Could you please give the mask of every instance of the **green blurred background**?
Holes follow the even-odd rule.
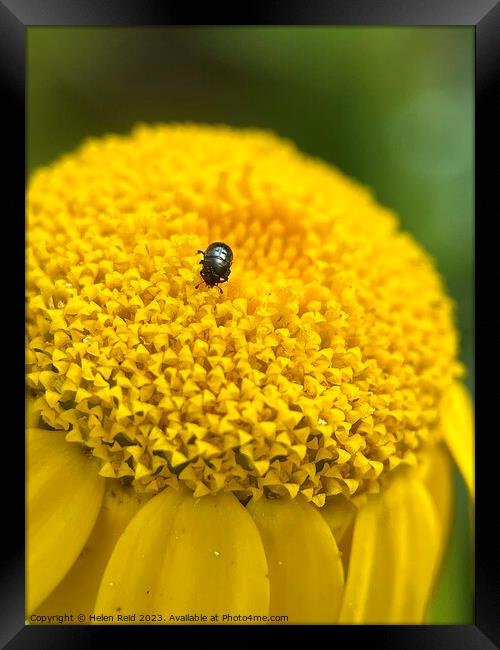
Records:
[[[473,301],[473,150],[474,32],[472,27],[417,28],[383,27],[235,27],[69,28],[30,27],[28,31],[27,72],[27,173],[77,147],[84,138],[110,132],[126,133],[138,122],[190,121],[269,128],[294,141],[302,151],[328,161],[373,189],[379,201],[398,212],[403,228],[411,232],[435,258],[456,305],[461,341],[461,357],[467,369],[466,383],[474,392]],[[456,472],[456,504],[450,551],[429,616],[430,621],[444,623],[469,623],[473,621],[472,549],[469,505],[463,483]]]

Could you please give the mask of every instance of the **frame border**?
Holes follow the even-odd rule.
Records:
[[[377,0],[376,4],[367,0],[324,0],[306,8],[294,0],[287,2],[286,11],[275,2],[238,16],[215,10],[206,24],[213,25],[215,14],[220,13],[221,25],[285,25],[470,26],[475,28],[476,76],[475,143],[475,197],[476,213],[488,214],[488,208],[499,203],[493,191],[498,183],[498,174],[484,154],[492,148],[490,143],[495,130],[494,120],[500,113],[497,79],[500,66],[500,4],[495,0],[480,0],[458,3],[451,0]],[[200,25],[203,12],[190,14],[186,5],[177,8],[160,0],[150,0],[147,5],[129,0],[102,3],[98,0],[0,0],[0,76],[2,103],[7,109],[4,134],[2,145],[9,179],[4,188],[7,193],[6,214],[11,215],[10,224],[21,240],[21,220],[13,215],[24,210],[26,162],[20,143],[26,135],[24,101],[26,68],[26,33],[29,26],[109,26]],[[494,430],[490,439],[476,442],[477,471],[476,540],[476,586],[475,625],[363,626],[313,626],[315,639],[324,635],[325,640],[350,643],[367,642],[373,649],[409,648],[475,650],[500,648],[500,563],[497,538],[494,531],[495,517],[488,505],[488,478],[498,472],[496,460],[500,455],[498,437]],[[89,647],[99,639],[113,641],[120,637],[144,642],[144,628],[152,639],[186,642],[186,630],[170,625],[167,638],[161,628],[145,626],[128,626],[120,628],[105,626],[26,626],[24,616],[24,517],[18,530],[4,527],[6,547],[3,557],[0,603],[0,644],[9,648]],[[278,628],[299,638],[305,632],[304,641],[311,641],[306,626],[242,626],[248,628],[248,638],[270,640]],[[24,498],[24,462],[10,468],[17,480],[12,489]],[[13,360],[9,381],[19,382],[20,394],[24,395],[24,376],[18,360]],[[20,436],[11,455],[16,459],[24,459],[24,441]],[[217,627],[199,626],[206,642]],[[224,625],[221,635],[231,639],[238,629]],[[485,333],[477,339],[496,341],[498,334]],[[481,400],[486,400],[488,386],[476,391]],[[477,231],[476,218],[476,252],[482,237]],[[9,262],[7,278],[13,277],[13,267]],[[24,279],[23,268],[14,277]],[[16,304],[15,297],[21,295],[21,289],[8,304]],[[480,269],[476,253],[476,271]],[[12,427],[18,429],[17,418]]]

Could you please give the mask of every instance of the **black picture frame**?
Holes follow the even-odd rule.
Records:
[[[499,113],[500,6],[496,0],[472,0],[468,2],[452,0],[336,0],[301,4],[295,0],[285,3],[269,2],[260,7],[253,3],[247,12],[241,7],[238,15],[227,8],[221,13],[210,3],[210,16],[158,0],[147,2],[81,0],[0,0],[0,96],[5,113],[2,136],[2,151],[5,164],[3,195],[5,241],[19,238],[19,246],[9,245],[2,256],[12,296],[6,295],[9,314],[19,304],[20,319],[24,324],[24,301],[21,306],[25,259],[17,253],[23,249],[24,235],[25,150],[22,144],[25,133],[25,45],[27,28],[36,25],[99,26],[192,25],[280,25],[295,24],[441,26],[469,25],[475,28],[476,61],[475,149],[476,281],[490,275],[484,269],[490,259],[496,258],[483,252],[489,241],[478,226],[480,216],[487,222],[490,211],[496,217],[498,200],[493,192],[498,184],[498,165],[486,155],[493,149],[496,117]],[[371,648],[482,649],[500,647],[500,605],[499,548],[496,535],[496,509],[491,506],[499,447],[498,432],[480,427],[481,404],[495,404],[494,397],[488,394],[488,384],[478,372],[476,407],[476,518],[475,563],[476,593],[475,624],[468,626],[314,626],[290,626],[246,627],[245,638],[271,642],[276,634],[292,634],[300,641],[352,644],[367,643]],[[21,514],[13,524],[12,512],[24,513],[24,439],[19,426],[19,411],[24,408],[24,375],[14,341],[9,347],[14,359],[8,362],[12,395],[19,393],[19,410],[14,406],[7,417],[9,456],[12,461],[4,471],[4,511],[2,569],[0,588],[0,645],[10,648],[82,648],[120,640],[144,642],[145,637],[159,643],[185,641],[188,630],[183,627],[155,628],[88,626],[26,626],[24,611],[24,518]],[[207,644],[214,635],[236,640],[243,631],[237,627],[211,628],[200,626],[194,630]],[[483,320],[476,319],[476,352],[496,338],[487,315]],[[11,318],[7,323],[9,341],[19,333],[19,347],[25,343]],[[476,314],[481,309],[476,290]],[[488,345],[490,358],[495,354]],[[481,246],[481,264],[477,253]]]

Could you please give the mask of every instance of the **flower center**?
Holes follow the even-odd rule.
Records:
[[[414,463],[420,446],[435,440],[438,402],[455,374],[456,341],[450,303],[429,260],[410,238],[396,231],[395,220],[363,190],[326,165],[302,157],[291,146],[266,134],[199,127],[143,127],[127,138],[110,138],[86,144],[81,151],[34,175],[28,197],[28,383],[31,415],[39,425],[67,431],[67,441],[84,444],[101,462],[101,475],[133,482],[138,491],[155,492],[180,481],[200,495],[229,489],[243,500],[252,495],[301,495],[321,506],[329,494],[357,495],[378,490],[380,480],[400,463]],[[216,289],[194,288],[200,279],[197,249],[204,250],[211,241],[227,241],[234,253],[231,275],[221,297]]]

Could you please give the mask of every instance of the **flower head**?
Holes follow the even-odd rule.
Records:
[[[97,139],[32,177],[28,195],[28,265],[27,350],[31,459],[41,474],[28,505],[37,520],[41,485],[50,483],[47,464],[39,462],[55,444],[59,454],[75,457],[75,491],[81,490],[82,502],[71,511],[80,514],[87,499],[93,505],[62,570],[56,560],[43,578],[37,572],[46,549],[35,553],[31,610],[35,610],[64,577],[80,571],[89,534],[102,546],[88,607],[96,600],[102,610],[130,607],[196,605],[195,586],[201,584],[203,608],[211,614],[228,603],[215,597],[216,574],[224,574],[232,610],[281,611],[296,620],[305,615],[301,599],[289,603],[287,594],[305,566],[311,588],[322,596],[313,600],[317,622],[360,617],[359,585],[371,571],[352,558],[361,540],[374,534],[372,550],[395,543],[377,537],[375,522],[388,517],[414,537],[422,524],[434,530],[432,551],[422,539],[423,588],[410,619],[421,616],[432,583],[446,525],[439,526],[438,489],[431,489],[430,462],[448,472],[439,442],[446,428],[442,415],[443,398],[453,399],[459,368],[452,306],[433,264],[411,237],[399,231],[395,215],[378,205],[368,191],[325,164],[301,155],[292,144],[262,131],[183,125],[138,127],[131,136]],[[195,288],[200,278],[197,251],[216,241],[228,242],[235,256],[223,296],[215,288]],[[118,513],[117,496],[129,505],[113,533],[100,530],[103,502]],[[221,527],[225,533],[207,561],[205,546]],[[43,507],[51,509],[60,496],[43,497]],[[188,562],[193,568],[193,580],[182,580]],[[64,538],[63,526],[57,525],[57,547]],[[55,477],[55,489],[69,477]]]

